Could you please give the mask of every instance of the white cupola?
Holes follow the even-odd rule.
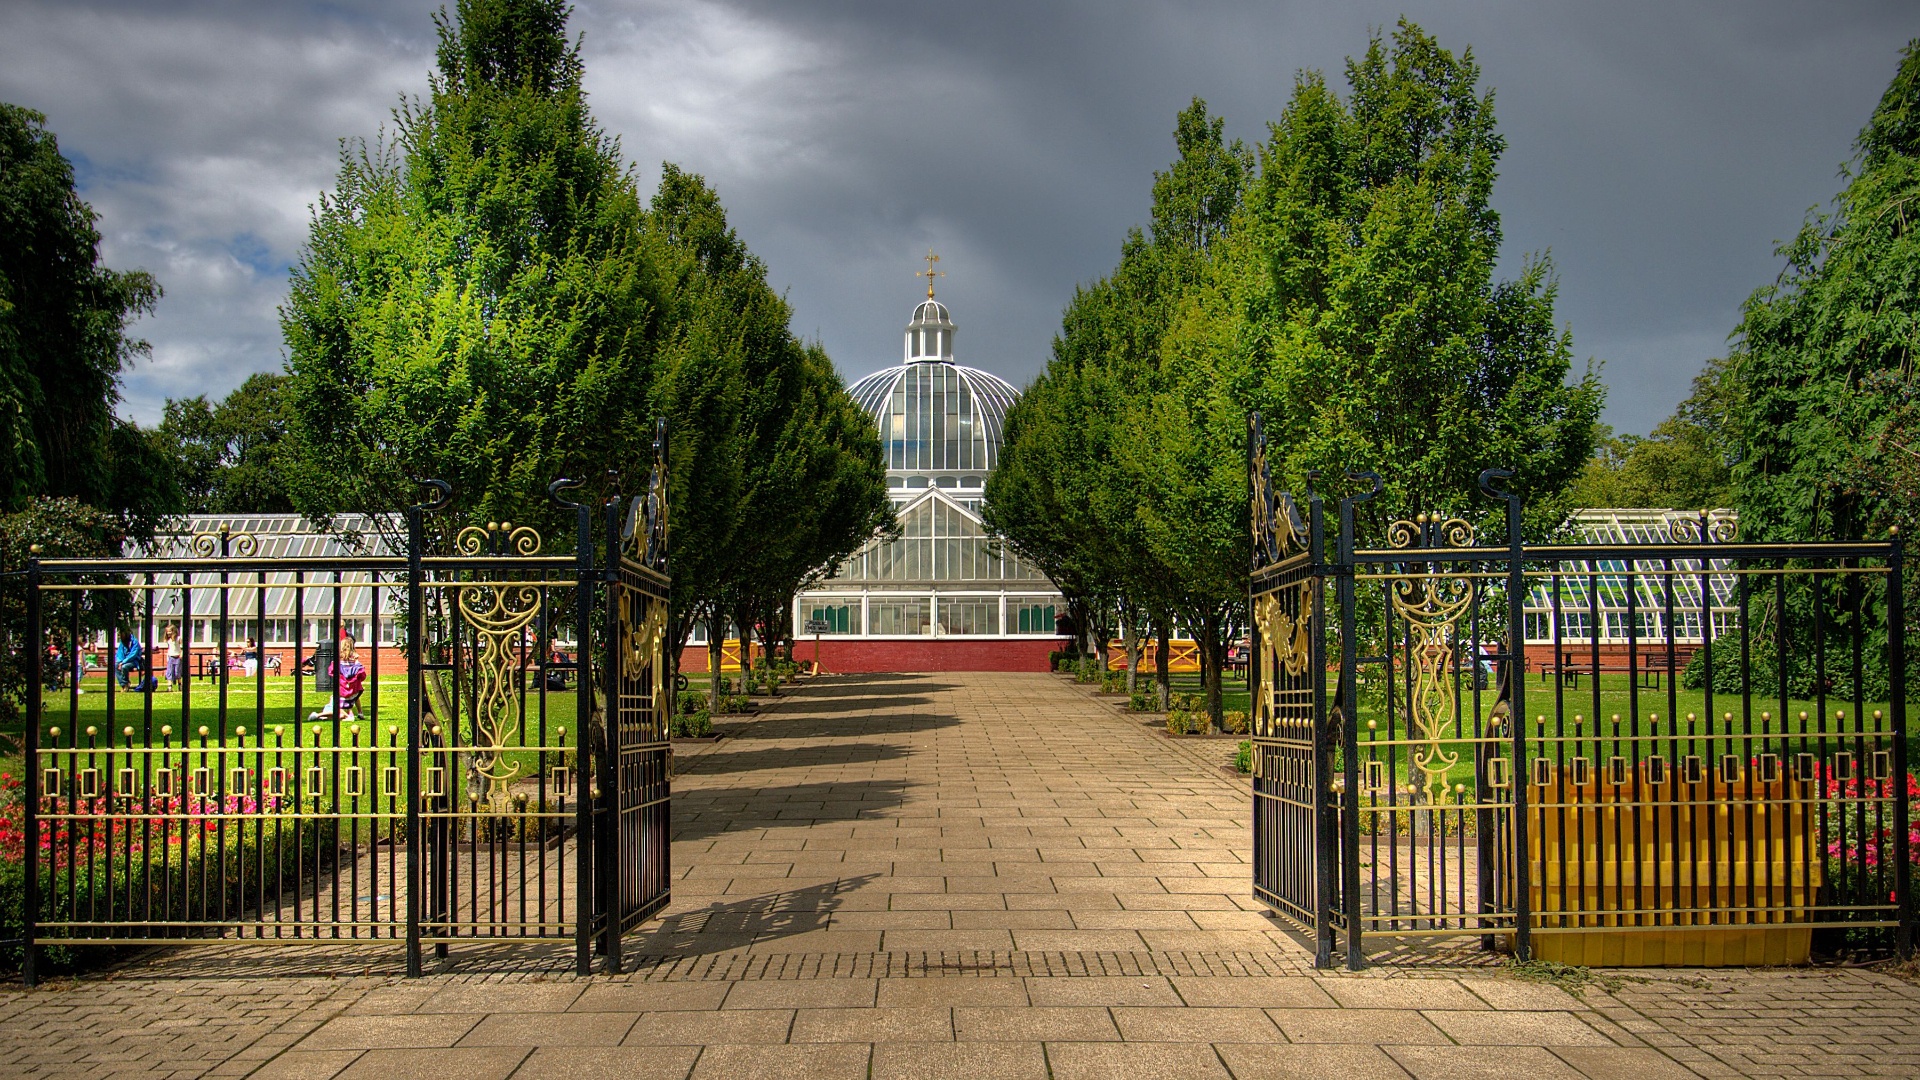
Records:
[[[934,300],[929,289],[929,298],[917,305],[905,332],[903,363],[908,364],[927,361],[952,363],[955,326],[945,305]]]

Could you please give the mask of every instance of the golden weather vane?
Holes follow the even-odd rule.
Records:
[[[916,271],[914,275],[927,278],[928,296],[930,300],[934,298],[934,277],[944,276],[944,272],[935,271],[934,265],[940,261],[940,257],[930,248],[926,257],[927,267],[924,271]]]

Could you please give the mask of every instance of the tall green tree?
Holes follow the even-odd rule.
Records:
[[[791,348],[769,356],[749,374],[751,417],[743,489],[747,518],[734,546],[738,567],[719,610],[728,613],[743,634],[758,626],[765,656],[788,634],[793,595],[805,584],[827,573],[871,538],[897,528],[885,485],[884,454],[877,427],[852,399],[823,349],[794,342]]]
[[[672,449],[673,609],[678,617],[674,639],[682,648],[697,622],[711,625],[736,568],[734,544],[745,510],[741,497],[744,427],[743,398],[746,343],[750,336],[737,325],[752,312],[767,310],[756,302],[766,290],[763,270],[728,225],[719,199],[700,177],[668,164],[651,205],[648,234],[656,240],[669,274],[667,324],[673,329],[663,350],[661,394],[666,403]],[[718,670],[719,635],[710,635],[710,670]],[[718,712],[716,679],[710,708]]]
[[[215,406],[204,396],[167,400],[158,433],[174,459],[187,510],[200,513],[283,513],[292,511],[277,459],[289,425],[285,399],[286,375],[254,373]]]
[[[1891,471],[1856,468],[1861,450],[1880,444],[1894,451],[1902,440],[1886,434],[1912,387],[1920,336],[1920,240],[1913,226],[1920,189],[1920,38],[1905,46],[1896,74],[1855,143],[1856,157],[1844,173],[1848,181],[1830,209],[1810,215],[1795,238],[1778,250],[1786,263],[1777,281],[1754,292],[1745,304],[1732,359],[1740,391],[1737,407],[1741,446],[1734,477],[1743,535],[1756,540],[1853,539],[1876,535],[1900,518],[1900,485]]]
[[[1010,412],[1002,463],[988,483],[985,515],[1010,546],[1042,568],[1090,613],[1122,608],[1129,631],[1142,612],[1159,630],[1158,678],[1166,698],[1168,643],[1175,615],[1202,637],[1210,705],[1217,717],[1220,642],[1243,591],[1237,533],[1218,529],[1218,515],[1244,520],[1244,481],[1235,481],[1222,503],[1210,480],[1219,454],[1195,427],[1181,379],[1166,363],[1164,339],[1189,294],[1205,277],[1213,247],[1226,233],[1252,170],[1252,157],[1239,142],[1224,139],[1224,123],[1197,97],[1175,119],[1175,162],[1154,176],[1150,232],[1129,231],[1115,273],[1080,290],[1068,306],[1048,369]]]
[[[1431,509],[1475,514],[1486,505],[1474,490],[1479,472],[1490,465],[1515,469],[1512,489],[1526,499],[1532,531],[1541,535],[1557,526],[1565,511],[1565,489],[1589,456],[1605,391],[1592,367],[1573,377],[1571,337],[1554,324],[1555,284],[1548,259],[1531,257],[1513,280],[1494,279],[1503,233],[1490,199],[1505,140],[1496,130],[1492,92],[1483,92],[1471,49],[1457,55],[1403,19],[1388,42],[1376,33],[1363,57],[1348,61],[1344,102],[1316,72],[1303,73],[1262,154],[1261,170],[1206,306],[1229,325],[1206,335],[1228,350],[1221,366],[1227,385],[1244,386],[1241,400],[1265,413],[1274,461],[1297,491],[1309,469],[1337,478],[1350,469],[1373,469],[1387,484],[1380,506],[1408,514]]]
[[[22,511],[37,497],[69,498],[119,514],[136,533],[150,530],[161,516],[178,509],[170,466],[150,436],[115,416],[123,371],[149,347],[127,333],[131,320],[152,310],[162,291],[152,276],[140,271],[114,271],[101,265],[95,212],[76,193],[73,169],[40,113],[0,102],[0,510]]]
[[[731,228],[720,200],[703,178],[668,163],[649,209],[646,232],[669,284],[664,289],[659,394],[674,430],[674,588],[679,640],[684,643],[696,621],[709,624],[709,669],[718,670],[722,622],[761,629],[765,646],[781,633],[780,616],[803,581],[842,560],[892,519],[877,431],[855,405],[824,352],[794,338],[789,305],[766,282],[766,268]],[[714,708],[720,691],[717,679],[709,686]]]
[[[436,16],[440,44],[428,96],[397,108],[393,143],[346,147],[335,189],[320,201],[281,316],[289,358],[290,454],[283,455],[292,503],[310,515],[389,512],[417,498],[417,478],[450,480],[456,505],[444,523],[491,519],[565,527],[543,492],[557,475],[585,478],[588,498],[607,494],[607,470],[649,460],[661,302],[643,234],[643,208],[616,146],[587,112],[578,47],[565,37],[569,9],[559,0],[459,0],[454,17]]]
[[[1604,392],[1593,369],[1571,379],[1571,337],[1554,326],[1551,264],[1535,258],[1511,281],[1494,280],[1502,233],[1489,200],[1503,143],[1470,52],[1457,56],[1405,20],[1388,41],[1376,34],[1363,57],[1348,62],[1345,100],[1307,71],[1258,156],[1258,174],[1198,100],[1176,122],[1177,162],[1155,178],[1151,233],[1129,232],[1115,273],[1075,293],[1047,371],[1008,417],[1009,446],[988,491],[988,518],[1012,547],[1041,565],[1177,616],[1199,637],[1215,717],[1224,639],[1239,622],[1248,566],[1244,442],[1248,411],[1266,413],[1271,461],[1297,491],[1310,470],[1335,478],[1357,468],[1380,473],[1394,511],[1491,511],[1475,490],[1482,468],[1510,466],[1537,533],[1549,532],[1563,516],[1567,487],[1589,456]]]

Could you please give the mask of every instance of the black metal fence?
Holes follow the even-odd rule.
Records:
[[[1814,950],[1911,953],[1915,923],[1911,862],[1920,838],[1908,757],[1901,543],[1744,544],[1703,517],[1659,543],[1527,545],[1520,538],[1520,501],[1500,491],[1501,472],[1483,474],[1482,492],[1504,505],[1506,536],[1485,544],[1466,520],[1437,514],[1383,522],[1383,547],[1358,545],[1372,491],[1340,501],[1337,539],[1328,551],[1321,499],[1310,498],[1304,523],[1289,497],[1272,489],[1254,420],[1254,893],[1313,937],[1323,965],[1343,942],[1349,966],[1363,964],[1366,939],[1460,935],[1528,957],[1586,964],[1778,964],[1804,961]],[[1601,603],[1626,615],[1602,632]]]
[[[421,971],[423,949],[466,940],[569,940],[582,974],[597,951],[617,968],[620,936],[668,902],[669,763],[664,438],[648,493],[635,499],[625,527],[609,502],[596,551],[592,510],[575,504],[576,550],[548,555],[536,531],[503,523],[459,531],[451,554],[428,554],[423,525],[449,494],[408,510],[404,555],[301,558],[257,558],[252,538],[219,534],[176,558],[34,559],[29,568],[29,640],[39,642],[28,699],[26,803],[26,980],[47,948],[203,941],[271,945],[404,940],[409,973]],[[122,688],[115,669],[97,683],[51,666],[49,646],[65,668],[102,612],[109,612],[108,652],[131,638],[148,657],[166,646],[156,634],[156,606],[207,589],[219,594],[217,656],[227,656],[229,599],[253,591],[244,609],[264,620],[265,596],[330,613],[326,644],[311,646],[295,634],[292,683],[222,678],[200,690],[186,677],[168,691],[142,665]],[[344,640],[340,612],[371,611],[369,643]],[[394,654],[404,656],[405,693],[394,685]],[[309,664],[324,692],[310,689],[298,673]]]

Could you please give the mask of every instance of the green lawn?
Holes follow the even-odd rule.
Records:
[[[94,726],[96,746],[181,746],[183,733],[195,749],[262,745],[283,747],[381,744],[392,745],[406,718],[406,676],[383,675],[364,697],[359,732],[323,719],[317,729],[295,710],[292,676],[235,677],[226,684],[225,740],[219,739],[221,699],[216,686],[196,681],[187,694],[166,690],[151,695],[152,715],[146,715],[148,695],[117,693],[110,715],[104,679],[88,679],[77,702],[64,691],[47,695],[47,725],[61,727],[60,745],[72,745],[73,734]],[[1602,675],[1596,698],[1592,679],[1563,688],[1529,677],[1523,693],[1529,740],[1566,740],[1568,755],[1644,757],[1671,753],[1675,715],[1684,738],[1689,712],[1703,718],[1708,710],[1704,691],[1633,686],[1626,675]],[[1773,734],[1763,748],[1781,754],[1820,749],[1817,733],[1801,739],[1799,712],[1815,713],[1816,702],[1756,698],[1752,704],[1753,742],[1744,735],[1743,702],[1738,696],[1715,695],[1715,740],[1694,743],[1702,755],[1760,753],[1763,725]],[[1394,704],[1394,725],[1402,734],[1389,752],[1385,704],[1364,694],[1359,719],[1379,726],[1359,732],[1364,755],[1369,742],[1382,759],[1392,753],[1404,777],[1410,740],[1404,734],[1404,696]],[[575,745],[575,695],[569,690],[545,694],[548,745],[559,743],[558,729],[567,729],[566,746]],[[1462,760],[1450,773],[1451,780],[1468,780],[1473,744],[1459,740],[1450,715],[1442,748]],[[20,725],[17,719],[0,731],[7,739],[0,772],[21,774]],[[1246,681],[1230,674],[1224,684],[1224,709],[1245,711],[1250,707]],[[530,688],[524,697],[526,738],[538,731],[541,694]],[[1205,694],[1198,673],[1173,676],[1175,693]],[[1835,709],[1846,711],[1845,729],[1852,732],[1855,718],[1851,702],[1827,702],[1829,732],[1841,726],[1831,718]],[[326,700],[312,692],[310,679],[299,710],[303,715]],[[1463,692],[1460,711],[1471,733],[1474,701]],[[688,690],[704,693],[709,680],[705,674],[689,674]],[[1632,740],[1630,719],[1637,701],[1644,738]],[[1876,708],[1891,723],[1885,703],[1865,704],[1868,731]],[[1481,693],[1479,709],[1484,718],[1496,699],[1490,689]],[[1920,739],[1910,735],[1909,761],[1920,761]],[[509,762],[524,757],[523,771],[534,766],[533,753],[509,755]],[[1726,712],[1734,713],[1734,735],[1726,738]],[[1790,731],[1782,733],[1781,713],[1791,717]],[[1611,717],[1622,716],[1618,742]],[[1827,751],[1840,749],[1830,735]],[[1547,716],[1544,729],[1533,718]],[[1704,720],[1694,730],[1706,734]]]
[[[1891,713],[1886,702],[1866,702],[1857,715],[1851,700],[1825,702],[1827,740],[1820,741],[1819,702],[1754,695],[1749,706],[1740,695],[1714,694],[1710,708],[1705,690],[1635,685],[1627,674],[1606,674],[1597,683],[1587,676],[1576,687],[1528,677],[1521,694],[1527,740],[1546,756],[1586,756],[1597,761],[1618,755],[1636,763],[1649,757],[1694,754],[1711,759],[1730,753],[1749,759],[1760,753],[1839,752],[1839,731],[1854,733],[1857,725],[1872,735],[1878,710],[1880,730],[1891,730]],[[1409,778],[1408,754],[1417,740],[1407,735],[1405,684],[1399,683],[1392,709],[1394,738],[1388,738],[1388,709],[1378,692],[1361,694],[1359,742],[1362,756],[1393,757],[1401,783]],[[1475,701],[1464,687],[1459,694],[1458,728],[1451,705],[1444,713],[1446,738],[1441,739],[1442,758],[1457,754],[1461,760],[1447,774],[1451,784],[1472,781],[1473,743],[1456,738],[1474,731]],[[1497,703],[1493,689],[1481,693],[1477,711],[1483,722]],[[1920,744],[1909,730],[1910,761]],[[1844,721],[1833,718],[1836,709],[1845,713]],[[1803,728],[1800,714],[1809,716]]]
[[[314,692],[309,675],[296,708],[293,676],[235,677],[229,680],[223,700],[218,686],[198,680],[185,692],[162,690],[149,694],[115,692],[110,707],[105,679],[85,679],[79,696],[63,690],[46,694],[42,744],[48,744],[50,729],[59,727],[58,746],[91,745],[102,747],[189,746],[216,751],[224,747],[273,747],[390,746],[403,737],[407,714],[407,676],[387,674],[368,682],[357,721],[308,720],[308,716],[329,701],[328,695]],[[565,745],[573,745],[577,698],[573,691],[550,691],[544,696],[547,744],[560,744],[559,729],[567,729]],[[522,700],[525,713],[515,718],[525,731],[511,742],[538,741],[542,694],[530,686]],[[7,739],[0,770],[17,775],[22,770],[21,724],[17,719],[0,729]],[[509,754],[508,761],[533,754]]]

